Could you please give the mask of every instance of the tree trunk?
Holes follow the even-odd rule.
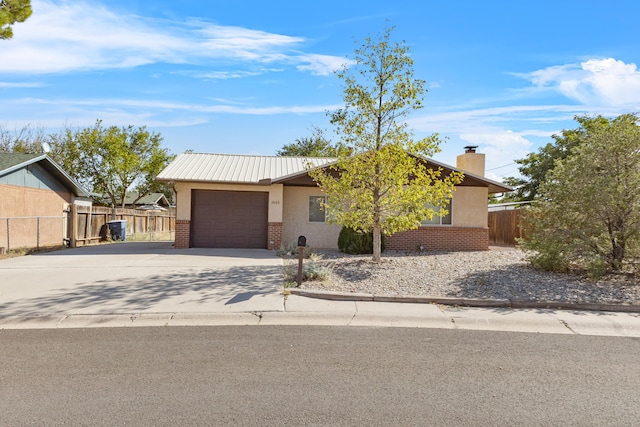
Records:
[[[376,224],[373,229],[373,261],[379,263],[381,260],[381,231],[380,226]]]
[[[625,242],[619,242],[614,239],[612,242],[613,245],[612,250],[612,259],[611,268],[615,271],[619,271],[622,267],[623,262],[625,254]]]

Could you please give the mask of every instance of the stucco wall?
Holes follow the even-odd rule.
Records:
[[[488,192],[487,188],[483,187],[457,187],[453,195],[453,203],[452,226],[459,227],[473,227],[486,228],[488,225],[488,212],[487,208]]]
[[[293,245],[297,243],[298,236],[303,235],[307,238],[307,243],[309,247],[323,249],[330,248],[337,249],[337,242],[341,227],[335,224],[308,222],[309,198],[311,195],[322,196],[323,194],[320,189],[311,187],[294,187],[286,186],[284,190],[283,219],[282,243],[286,246]]]
[[[195,183],[176,183],[175,187],[176,189],[177,210],[176,217],[177,220],[191,220],[191,190],[215,190],[238,191],[246,191],[269,192],[268,222],[282,222],[283,190],[283,186],[279,184],[268,186],[259,185],[219,184]]]
[[[38,245],[38,233],[39,235],[39,246],[45,246],[62,244],[67,221],[61,217],[65,215],[64,211],[72,200],[71,192],[59,192],[48,190],[0,184],[0,243],[0,247],[5,247],[9,244],[9,248],[28,247],[34,247]],[[10,241],[7,242],[7,218],[9,218],[9,233]],[[55,218],[40,218],[39,223],[39,234],[38,230],[38,219],[25,217],[57,217]]]

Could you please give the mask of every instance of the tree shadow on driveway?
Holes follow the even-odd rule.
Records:
[[[0,316],[25,316],[57,314],[108,314],[142,312],[174,312],[189,311],[193,312],[231,311],[245,303],[247,310],[254,306],[259,310],[262,305],[272,307],[277,299],[271,297],[268,305],[265,297],[274,296],[281,300],[280,289],[282,282],[282,266],[234,266],[226,268],[170,272],[142,277],[108,278],[86,284],[81,284],[63,288],[52,289],[37,297],[18,298],[8,301],[0,301]],[[261,303],[261,298],[265,299],[265,305]]]

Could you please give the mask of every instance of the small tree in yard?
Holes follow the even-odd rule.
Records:
[[[346,66],[336,74],[344,81],[344,95],[345,107],[330,114],[330,120],[341,140],[336,163],[327,169],[310,170],[310,174],[328,197],[325,208],[336,223],[356,230],[373,233],[373,260],[378,263],[381,258],[381,235],[417,228],[424,219],[447,214],[445,207],[452,194],[455,184],[461,181],[463,175],[454,173],[442,178],[441,171],[429,168],[423,158],[437,152],[440,141],[436,134],[414,142],[412,133],[402,119],[412,111],[421,108],[425,82],[413,77],[413,64],[407,45],[390,42],[392,28],[387,28],[377,41],[367,38],[361,47],[355,50],[354,64],[350,69]]]
[[[540,188],[540,197],[527,216],[527,225],[530,237],[521,243],[524,249],[534,251],[531,260],[535,266],[551,270],[566,270],[572,262],[584,266],[594,275],[601,275],[608,269],[617,271],[622,269],[626,261],[638,259],[640,247],[640,133],[639,118],[634,114],[625,114],[613,119],[584,116],[575,118],[582,127],[570,135],[582,139],[565,159],[557,161]]]

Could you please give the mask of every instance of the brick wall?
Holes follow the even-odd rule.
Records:
[[[268,245],[267,249],[271,250],[275,250],[279,248],[282,244],[282,230],[283,226],[282,222],[268,222]]]
[[[174,247],[177,249],[185,249],[190,247],[190,220],[176,220],[175,231],[175,240]]]
[[[416,251],[421,244],[425,251],[442,250],[461,251],[488,250],[489,244],[489,233],[488,228],[448,227],[419,227],[418,229],[397,233],[391,236],[385,237],[385,246],[387,250],[412,251]]]

